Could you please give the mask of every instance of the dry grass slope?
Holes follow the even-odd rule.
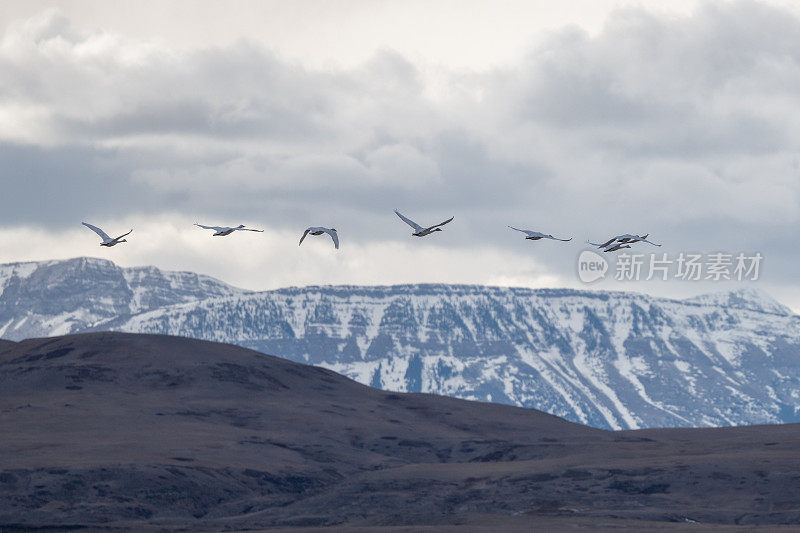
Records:
[[[474,531],[490,529],[529,531],[533,525],[548,530],[679,530],[713,531],[734,527],[790,527],[800,524],[800,426],[607,432],[573,424],[539,411],[425,395],[390,393],[368,388],[327,370],[298,364],[233,346],[182,338],[114,333],[96,333],[0,344],[0,531],[51,526],[67,527],[100,526],[140,529],[192,528],[197,530],[283,528],[312,531],[331,526],[352,531]]]

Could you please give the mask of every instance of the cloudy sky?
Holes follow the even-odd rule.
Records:
[[[198,271],[253,290],[307,284],[436,282],[477,283],[539,287],[582,287],[575,269],[585,239],[601,240],[619,233],[649,233],[671,258],[682,252],[762,253],[761,279],[757,283],[597,282],[592,288],[633,290],[676,297],[743,286],[758,286],[800,311],[798,228],[800,220],[800,4],[787,1],[672,1],[668,9],[649,2],[604,1],[418,1],[81,1],[0,3],[0,262],[92,255],[119,263]],[[393,207],[427,225],[455,216],[444,232],[419,240],[392,213]],[[102,250],[82,219],[119,233],[135,228],[127,244]],[[214,239],[191,223],[261,226],[266,232]],[[335,226],[342,235],[339,253],[320,237],[296,246],[306,225]],[[508,224],[574,237],[573,243],[525,242]]]

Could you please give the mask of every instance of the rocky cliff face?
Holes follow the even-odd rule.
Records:
[[[630,293],[434,285],[379,287],[307,287],[247,294],[205,277],[140,269],[119,269],[109,262],[76,261],[27,266],[15,283],[25,298],[14,296],[14,308],[0,307],[0,320],[5,338],[104,329],[185,336],[238,344],[293,360],[325,366],[370,386],[397,391],[424,392],[531,407],[601,428],[708,426],[800,421],[800,318],[761,292],[748,290],[677,301]],[[76,278],[81,290],[67,291],[70,282],[49,282]],[[63,293],[69,293],[68,303],[59,303]],[[5,305],[7,288],[0,297],[0,306]],[[7,265],[6,270],[23,266]]]

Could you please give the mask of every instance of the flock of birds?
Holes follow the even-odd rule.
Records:
[[[600,249],[604,252],[611,252],[626,248],[631,248],[632,243],[645,242],[655,246],[662,246],[647,239],[649,234],[640,235],[624,234],[615,236],[602,243],[585,242]],[[442,226],[454,221],[454,216],[441,223],[426,227],[421,226],[395,209],[396,215],[413,229],[412,236],[423,237],[442,230]],[[325,234],[330,236],[336,249],[339,249],[339,239],[337,229],[313,226],[304,230],[299,242],[300,246],[307,235],[318,236]],[[112,238],[99,227],[83,222],[84,225],[99,235],[102,240],[99,246],[110,247],[127,241],[124,237],[132,233],[132,229],[126,233],[114,238]],[[248,228],[243,225],[234,227],[220,226],[210,226],[194,223],[200,228],[214,231],[213,236],[227,236],[237,231],[263,232],[263,230]],[[525,234],[525,240],[534,240],[549,239],[564,242],[572,241],[572,238],[566,239],[557,238],[552,235],[530,230],[507,226],[511,229]]]

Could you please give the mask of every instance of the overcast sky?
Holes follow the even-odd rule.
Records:
[[[293,285],[441,282],[550,287],[588,287],[577,280],[576,263],[586,239],[602,240],[619,233],[650,233],[662,253],[760,252],[764,258],[758,283],[598,282],[590,288],[623,289],[674,297],[755,285],[800,311],[798,224],[800,220],[800,6],[795,2],[761,1],[673,2],[575,1],[218,1],[33,1],[0,3],[0,262],[90,256],[105,257],[125,266],[146,264],[209,274],[245,288],[264,289]],[[424,225],[456,217],[444,231],[419,240],[391,211],[395,207]],[[127,244],[102,250],[93,234],[79,224],[83,219],[116,234],[135,228]],[[213,239],[192,224],[249,224],[267,231]],[[336,226],[343,244],[338,253],[321,237],[296,245],[307,225]],[[525,241],[506,224],[575,238],[571,243]]]

